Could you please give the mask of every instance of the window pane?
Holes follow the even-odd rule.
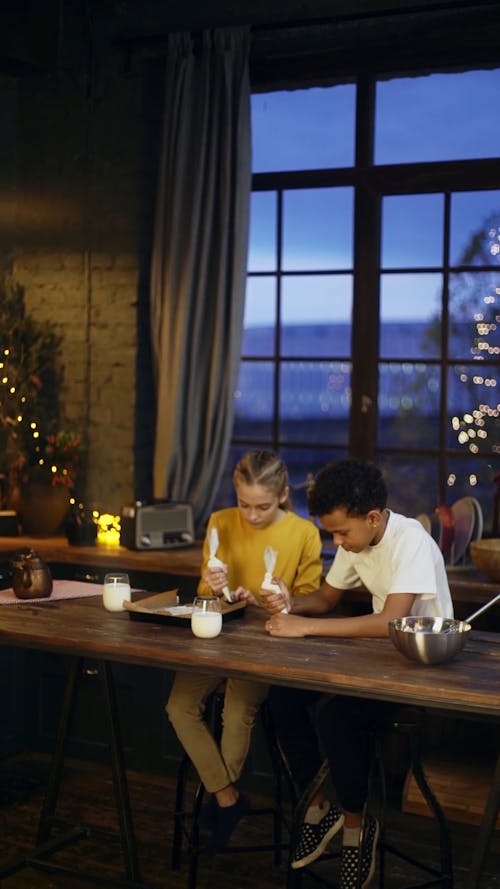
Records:
[[[437,447],[439,442],[440,388],[440,372],[438,367],[429,365],[407,362],[400,364],[380,364],[379,369],[378,433],[377,441],[380,445],[398,448],[430,448]]]
[[[500,191],[482,191],[453,194],[451,198],[451,224],[450,247],[450,261],[452,265],[483,265],[500,263]]]
[[[252,192],[251,199],[249,245],[248,262],[247,267],[249,271],[263,271],[276,270],[277,266],[276,238],[277,226],[277,200],[275,192]]]
[[[347,453],[345,449],[298,447],[284,447],[279,451],[288,468],[291,488],[291,494],[292,508],[301,515],[308,518],[307,499],[307,483],[314,478],[321,468],[327,463],[333,460],[346,457]]]
[[[442,279],[440,274],[394,274],[381,276],[380,312],[381,323],[380,332],[380,355],[384,358],[407,358],[438,357],[441,349],[440,337],[441,333],[441,295]]]
[[[354,136],[356,89],[353,84],[324,88],[256,94],[251,97],[252,139],[252,164],[254,172],[288,171],[352,166],[354,161]]]
[[[498,361],[500,354],[500,273],[476,272],[465,272],[450,276],[450,318],[449,353],[451,358],[473,358],[477,361],[485,359]]]
[[[438,500],[438,458],[398,455],[386,455],[379,453],[376,457],[376,461],[383,473],[389,491],[388,506],[394,511],[413,517],[423,512],[432,517]]]
[[[235,394],[235,415],[233,437],[253,440],[262,438],[270,440],[272,434],[272,429],[274,370],[273,362],[249,362],[241,361],[238,384]]]
[[[242,355],[247,356],[270,356],[274,354],[275,325],[276,321],[276,277],[266,276],[262,277],[248,277],[246,290]]]
[[[500,155],[500,130],[495,112],[500,88],[500,69],[496,69],[396,79],[377,83],[376,95],[375,164],[387,164],[492,157]]]
[[[290,356],[345,357],[350,356],[351,340],[352,285],[352,276],[318,276],[284,276],[282,286],[282,337],[281,344],[282,354]]]
[[[300,441],[318,443],[346,444],[348,439],[348,422],[350,407],[350,383],[351,367],[348,362],[283,362],[280,383],[280,438],[284,441]]]
[[[492,525],[493,515],[493,478],[494,472],[490,461],[482,459],[478,456],[469,455],[467,459],[461,459],[457,456],[449,459],[447,463],[447,474],[448,496],[447,500],[449,504],[464,496],[473,496],[479,501],[483,514],[484,527],[486,534]]]
[[[450,367],[448,378],[448,414],[450,418],[448,446],[466,453],[471,456],[478,454],[500,456],[500,373],[498,365],[490,367],[486,366],[470,365]]]
[[[416,268],[442,265],[443,256],[443,217],[444,203],[443,196],[439,194],[430,194],[418,195],[409,195],[384,197],[382,208],[382,237],[381,264],[383,268]]]
[[[353,264],[352,256],[353,234],[353,190],[349,188],[324,188],[322,189],[301,189],[284,192],[284,231],[283,268],[287,270],[332,270],[351,269]]]
[[[376,463],[382,471],[389,493],[388,504],[389,508],[404,515],[416,517],[420,512],[425,512],[431,518],[436,507],[436,493],[438,489],[438,463],[437,458],[429,457],[419,457],[414,454],[407,456],[403,454],[385,454],[381,451],[376,456]]]

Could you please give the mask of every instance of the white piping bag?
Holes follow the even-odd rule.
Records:
[[[225,568],[225,565],[216,555],[219,543],[217,528],[213,526],[210,532],[209,539],[209,558],[207,564],[208,568]],[[224,597],[228,603],[232,603],[233,599],[232,594],[227,584],[221,589]]]
[[[264,579],[261,586],[262,589],[268,590],[276,593],[282,595],[281,590],[278,584],[272,582],[277,556],[277,551],[271,546],[267,546],[264,551],[264,561],[266,569]],[[285,606],[281,609],[281,613],[288,613],[288,608]]]

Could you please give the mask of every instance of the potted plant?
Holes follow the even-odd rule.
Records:
[[[36,321],[26,312],[23,289],[5,276],[0,283],[0,470],[7,483],[6,503],[17,510],[24,533],[50,534],[60,529],[69,508],[70,497],[82,473],[82,442],[78,434],[61,429],[60,408],[60,392],[62,381],[60,358],[61,339],[52,323]]]

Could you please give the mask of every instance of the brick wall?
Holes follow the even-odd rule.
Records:
[[[53,320],[63,338],[64,389],[62,398],[66,427],[81,431],[88,443],[87,501],[102,510],[116,511],[134,496],[134,469],[138,287],[140,259],[138,252],[139,234],[141,123],[141,86],[139,73],[125,77],[110,65],[92,85],[92,97],[88,98],[89,87],[74,72],[20,78],[16,81],[0,79],[0,113],[9,134],[9,147],[3,149],[0,191],[1,265],[12,267],[15,279],[24,287],[27,310],[36,318]]]

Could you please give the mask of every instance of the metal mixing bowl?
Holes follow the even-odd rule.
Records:
[[[389,622],[389,635],[396,648],[409,659],[425,664],[437,664],[446,662],[452,659],[464,646],[471,628],[470,624],[464,621],[448,618],[408,616],[403,618],[394,619]]]

